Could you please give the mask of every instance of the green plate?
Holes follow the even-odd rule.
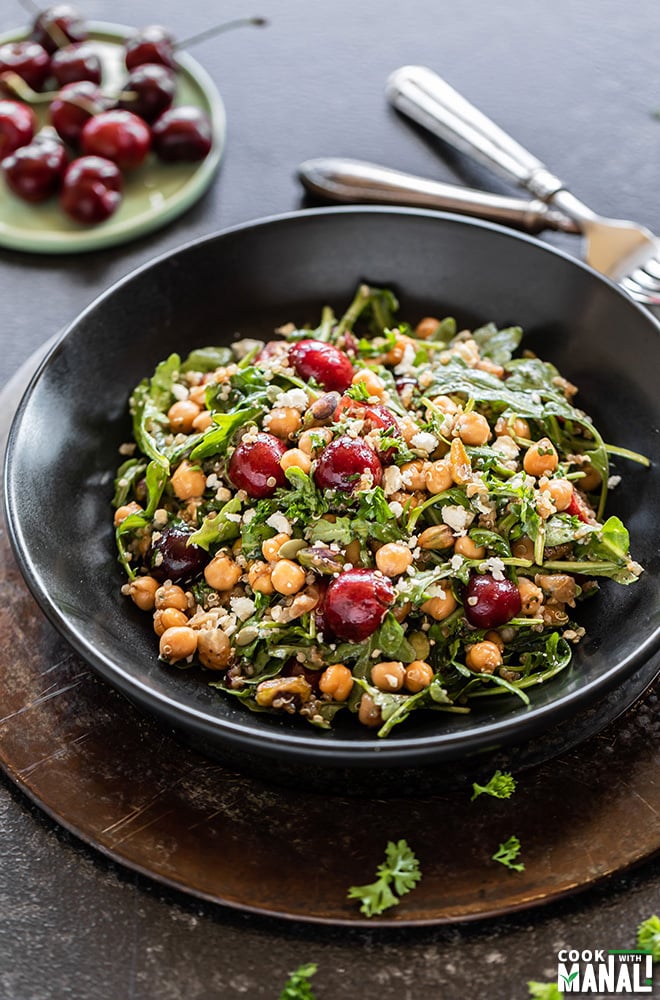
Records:
[[[197,164],[161,164],[151,154],[144,165],[133,171],[124,173],[124,197],[119,209],[105,222],[91,226],[82,226],[64,214],[56,197],[38,205],[31,205],[14,196],[0,178],[0,247],[39,253],[76,253],[104,248],[132,240],[165,225],[191,207],[209,187],[220,161],[225,142],[226,122],[223,102],[212,80],[198,63],[185,53],[178,53],[178,64],[176,105],[196,105],[209,115],[213,126],[214,143],[209,155]],[[123,42],[135,29],[112,24],[90,23],[90,40],[97,45],[103,68],[103,87],[109,89],[120,88],[127,72],[123,65]],[[24,39],[28,33],[24,30],[0,37],[0,43]],[[43,125],[47,123],[47,111],[34,107]]]

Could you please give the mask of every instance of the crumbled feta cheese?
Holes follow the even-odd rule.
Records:
[[[394,369],[396,375],[407,374],[414,370],[414,362],[416,354],[416,349],[413,344],[407,343],[405,347],[401,361]]]
[[[256,514],[256,509],[252,508],[247,508],[249,509],[245,510],[242,516],[242,520],[245,525],[249,524]]]
[[[390,501],[388,505],[390,510],[394,516],[397,519],[402,515],[404,507],[397,501]]]
[[[482,568],[491,573],[494,579],[499,581],[505,579],[505,565],[501,559],[497,557],[490,557],[482,563],[480,568]]]
[[[439,446],[439,439],[433,434],[429,432],[424,432],[420,431],[413,436],[410,442],[411,448],[430,454]]]
[[[492,450],[499,454],[504,458],[511,461],[516,459],[520,452],[520,449],[513,438],[508,435],[501,435],[495,440],[491,446]]]
[[[275,407],[291,407],[302,411],[306,409],[308,405],[308,397],[306,391],[300,388],[293,388],[285,392],[280,393],[275,400]]]
[[[465,560],[461,555],[454,554],[449,561],[451,568],[453,572],[458,572],[462,566]]]
[[[236,523],[240,523],[242,519],[241,515],[237,513],[231,513],[227,512],[224,516],[227,520]]]
[[[403,481],[399,467],[395,465],[389,465],[384,469],[382,482],[385,495],[388,496],[401,490]],[[404,509],[401,506],[401,511]]]
[[[256,609],[255,603],[251,598],[245,597],[232,597],[230,600],[230,605],[232,610],[240,621],[244,621],[253,615]]]
[[[613,475],[609,477],[607,485],[608,489],[614,489],[621,481],[621,475]]]
[[[179,383],[175,382],[172,386],[172,392],[175,397],[178,401],[182,401],[188,398],[189,394],[189,391],[187,387]]]
[[[206,479],[206,487],[209,489],[214,489],[218,487],[220,482],[217,473],[211,473]]]
[[[456,505],[454,506],[449,505],[442,508],[442,521],[449,526],[455,534],[460,535],[466,534],[468,528],[474,518],[474,514],[470,512],[461,506]]]
[[[292,531],[291,525],[288,519],[280,512],[275,512],[266,520],[266,524],[270,527],[274,528],[276,532],[291,535]]]

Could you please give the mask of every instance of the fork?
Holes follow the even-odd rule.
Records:
[[[450,144],[500,175],[526,189],[537,199],[552,205],[577,224],[586,238],[585,259],[588,264],[617,282],[637,301],[647,305],[660,305],[660,241],[647,229],[627,220],[612,219],[597,215],[567,189],[565,184],[540,161],[472,105],[432,70],[421,66],[405,66],[390,74],[385,93],[394,107]]]

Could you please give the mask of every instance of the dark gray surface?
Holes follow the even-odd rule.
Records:
[[[160,232],[122,248],[76,257],[39,257],[0,251],[0,385],[32,352],[113,281],[160,252],[228,225],[301,206],[295,170],[301,159],[323,155],[357,156],[445,179],[485,181],[486,175],[439,159],[434,145],[386,107],[382,94],[386,74],[403,63],[420,62],[434,67],[572,184],[574,191],[601,212],[637,219],[660,231],[658,187],[660,78],[657,67],[658,7],[654,0],[641,0],[631,9],[614,0],[555,0],[554,4],[476,0],[464,7],[422,0],[401,4],[337,0],[330,6],[286,0],[263,0],[258,9],[235,2],[219,8],[208,0],[113,0],[90,0],[82,5],[89,18],[130,24],[160,21],[184,37],[221,18],[261,12],[272,19],[267,31],[247,31],[202,44],[194,51],[224,94],[229,123],[227,153],[211,192],[182,219]],[[636,923],[660,906],[660,864],[654,862],[595,891],[524,915],[468,927],[391,934],[326,932],[241,917],[164,890],[105,861],[54,826],[5,781],[0,786],[0,999],[16,1000],[276,997],[288,971],[305,960],[320,963],[315,987],[319,1000],[342,997],[393,1000],[477,997],[510,1000],[527,997],[526,980],[552,978],[559,947],[632,948]],[[9,30],[25,18],[18,3],[6,0],[0,10],[0,30]],[[564,236],[560,245],[579,253],[578,242]]]

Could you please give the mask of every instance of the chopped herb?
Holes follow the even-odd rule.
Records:
[[[493,854],[492,859],[515,871],[522,871],[526,869],[524,863],[514,860],[519,856],[521,849],[521,845],[519,839],[513,834],[508,840],[500,845],[497,851]]]
[[[387,859],[377,867],[377,880],[370,884],[349,887],[348,898],[361,900],[360,911],[368,917],[379,915],[399,902],[398,898],[411,891],[422,876],[417,858],[404,839],[388,842],[385,853]]]
[[[510,798],[516,788],[516,781],[510,773],[496,770],[486,785],[480,785],[477,783],[473,783],[473,794],[470,801],[473,801],[480,795],[484,793],[497,798],[504,799]]]
[[[660,917],[654,914],[642,922],[637,929],[637,944],[639,948],[651,953],[653,962],[660,962]]]
[[[316,974],[318,966],[314,963],[308,963],[298,967],[294,972],[292,972],[279,997],[279,1000],[315,1000],[315,994],[309,981],[310,978]]]

